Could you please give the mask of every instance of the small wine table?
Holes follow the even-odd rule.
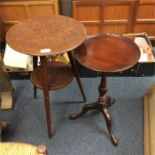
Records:
[[[108,130],[110,134],[111,140],[114,145],[118,145],[118,141],[112,132],[112,123],[111,118],[107,109],[109,106],[115,102],[115,100],[110,97],[105,95],[107,91],[106,82],[106,73],[111,72],[117,72],[125,70],[129,68],[135,64],[138,60],[140,56],[140,52],[139,49],[136,44],[132,41],[124,37],[113,35],[101,34],[103,35],[98,35],[87,40],[79,47],[77,52],[75,53],[75,57],[79,63],[88,68],[97,71],[101,72],[102,75],[100,84],[98,88],[99,92],[99,96],[96,102],[88,104],[85,104],[80,114],[73,114],[68,117],[71,119],[75,119],[85,114],[88,110],[97,109],[102,112],[105,118]]]
[[[49,90],[55,90],[61,88],[65,86],[71,82],[73,78],[73,71],[74,71],[81,93],[86,102],[86,99],[75,64],[72,54],[72,51],[84,42],[86,35],[86,30],[84,26],[79,22],[69,17],[61,16],[51,16],[49,17],[37,17],[25,20],[11,27],[7,33],[6,38],[9,45],[14,49],[22,53],[34,56],[40,56],[41,61],[41,65],[34,70],[31,75],[31,79],[34,86],[43,89],[44,95],[44,100],[46,116],[48,130],[48,134],[49,138],[52,136],[51,119],[49,99]],[[52,62],[47,62],[47,56],[52,56],[65,53],[67,51],[71,64],[72,68],[67,64],[60,62],[50,61]]]

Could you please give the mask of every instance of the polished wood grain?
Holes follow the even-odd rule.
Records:
[[[75,53],[76,59],[83,65],[94,70],[102,72],[116,72],[124,70],[129,68],[135,64],[135,62],[137,62],[140,56],[140,54],[138,46],[130,40],[124,37],[119,36],[115,35],[96,35],[98,36],[92,38],[88,40],[83,44],[79,47],[79,52]]]
[[[71,69],[71,66],[68,64],[63,63],[63,62],[56,61],[52,61],[47,63],[48,73],[51,76],[48,76],[48,89],[50,90],[54,90],[59,89],[66,86],[67,85],[72,81],[73,77],[73,73]],[[44,87],[43,75],[43,71],[41,67],[43,67],[44,66],[40,66],[36,68],[37,69],[32,72],[31,78],[33,85],[34,85],[38,88],[43,89]]]
[[[92,37],[85,41],[79,48],[75,55],[76,58],[79,63],[87,67],[87,68],[101,72],[102,75],[100,83],[98,88],[99,94],[99,96],[96,102],[87,104],[84,105],[81,112],[77,114],[72,114],[68,117],[73,120],[78,118],[84,115],[87,111],[95,109],[95,110],[99,110],[103,115],[105,119],[108,131],[109,132],[112,143],[116,146],[118,145],[118,141],[112,131],[112,120],[110,115],[108,111],[108,107],[112,105],[115,101],[115,99],[111,98],[112,97],[106,95],[107,89],[106,76],[105,72],[115,72],[122,71],[129,68],[135,64],[139,60],[140,56],[140,51],[139,49],[134,42],[123,37],[114,35],[108,35],[104,34],[106,35],[98,35],[94,37]]]
[[[49,55],[54,55],[63,53],[67,51],[70,51],[74,49],[80,45],[84,40],[86,35],[86,31],[85,28],[80,22],[73,19],[69,17],[61,16],[53,16],[49,17],[38,17],[25,20],[14,26],[13,26],[7,34],[6,37],[8,44],[18,51],[26,54],[42,56]],[[47,49],[51,51],[49,52],[41,53],[42,48],[43,49]]]
[[[43,89],[45,111],[49,138],[53,137],[52,136],[52,130],[50,106],[49,95],[49,90],[55,90],[63,87],[70,83],[73,78],[74,72],[82,95],[85,102],[87,97],[85,97],[81,82],[78,74],[72,54],[68,53],[70,61],[72,66],[70,66],[60,62],[52,62],[54,61],[47,62],[47,56],[52,56],[57,54],[61,54],[65,52],[69,52],[80,45],[85,39],[86,35],[86,30],[84,26],[80,22],[73,19],[69,17],[61,16],[51,16],[49,17],[45,16],[43,17],[37,17],[25,20],[15,25],[8,31],[6,36],[8,44],[14,49],[22,53],[31,55],[36,56],[40,56],[40,61],[41,63],[39,67],[34,67],[34,71],[32,73],[31,79],[34,86],[34,96],[36,99],[36,87]]]

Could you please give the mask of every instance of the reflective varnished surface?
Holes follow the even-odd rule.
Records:
[[[66,86],[67,85],[72,81],[73,77],[73,73],[71,67],[67,64],[57,61],[52,61],[50,62],[47,63],[48,74],[51,76],[48,76],[48,89],[50,90],[54,90],[59,89]],[[38,88],[43,89],[44,87],[43,75],[43,71],[42,66],[37,67],[32,73],[31,76],[31,80],[33,84],[34,85]]]
[[[140,52],[139,49],[134,42],[124,37],[122,37],[114,35],[101,35],[89,39],[83,44],[80,46],[79,50],[76,54],[76,58],[80,63],[88,68],[98,71],[103,72],[116,72],[124,70],[129,68],[135,64],[138,60],[140,56]]]
[[[108,131],[110,135],[111,141],[116,147],[118,145],[118,141],[114,134],[113,135],[112,126],[112,120],[109,112],[108,111],[108,107],[112,105],[115,101],[115,99],[111,98],[112,97],[106,95],[107,90],[106,75],[104,72],[114,72],[121,71],[127,69],[135,64],[138,60],[140,56],[140,52],[138,47],[132,41],[120,36],[110,35],[98,35],[98,36],[90,38],[82,45],[79,48],[79,49],[76,54],[76,58],[80,63],[88,68],[99,71],[102,73],[101,81],[99,86],[98,89],[99,93],[99,97],[97,99],[94,103],[85,104],[83,107],[81,112],[76,114],[73,114],[68,117],[71,119],[76,119],[84,115],[87,111],[95,109],[95,110],[99,110],[103,115],[105,119]]]
[[[31,55],[38,55],[42,56],[47,55],[53,55],[63,53],[70,50],[74,49],[80,45],[84,40],[86,36],[86,30],[85,28],[80,22],[73,19],[69,17],[61,16],[52,16],[48,17],[38,17],[29,19],[19,23],[13,26],[8,32],[6,38],[10,46],[20,52]],[[41,52],[42,49],[48,49],[48,52]]]

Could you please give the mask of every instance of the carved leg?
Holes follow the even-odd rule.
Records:
[[[95,103],[87,104],[84,105],[82,110],[81,113],[77,114],[72,114],[68,117],[71,119],[75,119],[79,117],[84,115],[88,110],[97,109],[101,108],[100,107],[100,102],[101,104],[102,100],[106,100],[104,98],[106,97],[104,96],[107,90],[106,85],[106,79],[104,75],[101,79],[101,81],[98,89],[99,91],[99,95],[98,99]]]
[[[76,79],[80,89],[82,96],[84,100],[85,103],[86,101],[86,97],[84,92],[83,87],[81,83],[80,77],[76,66],[75,63],[72,53],[73,52],[68,52],[68,56],[73,69],[73,70],[75,74]]]
[[[78,114],[72,114],[68,117],[73,120],[82,116],[89,110],[96,109],[98,109],[98,104],[97,106],[98,103],[97,102],[95,103],[85,104],[83,107],[82,111]]]
[[[108,112],[107,108],[112,105],[115,101],[115,99],[113,99],[110,97],[105,95],[107,91],[106,84],[106,78],[105,74],[102,74],[102,76],[100,84],[98,88],[99,92],[99,96],[97,101],[94,103],[90,104],[86,104],[84,105],[82,110],[81,113],[77,114],[73,114],[69,116],[70,120],[71,118],[72,120],[84,115],[88,110],[96,109],[100,110],[103,114],[105,119],[108,130],[109,131],[112,143],[116,146],[118,143],[117,139],[115,137],[112,132],[112,123],[111,118]]]
[[[112,142],[115,146],[118,145],[118,141],[117,140],[112,132],[112,121],[107,109],[107,108],[104,107],[104,109],[103,107],[101,112],[103,113],[103,114],[106,121],[106,123],[111,139]]]
[[[111,96],[106,96],[99,98],[99,101],[98,101],[101,106],[102,109],[102,107],[106,107],[107,108],[115,103],[115,99],[110,97]],[[100,108],[99,108],[99,109],[100,109]]]
[[[48,84],[48,73],[47,68],[46,57],[41,57],[42,72],[42,73],[44,76],[44,90],[43,88],[44,96],[44,102],[45,106],[46,118],[48,130],[48,135],[50,139],[52,135],[51,126],[51,116],[49,99]]]

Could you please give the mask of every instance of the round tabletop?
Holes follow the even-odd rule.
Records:
[[[124,37],[115,35],[111,35],[103,34],[105,35],[100,35],[90,38],[83,43],[79,48],[79,49],[75,54],[75,56],[79,63],[90,69],[95,70],[101,72],[115,72],[122,71],[131,67],[135,64],[136,64],[140,57],[140,51],[137,45],[132,41]]]
[[[85,39],[86,35],[86,30],[85,28],[80,22],[69,17],[63,16],[57,15],[59,16],[41,17],[37,17],[24,20],[10,28],[8,32],[7,31],[6,39],[8,43],[11,47],[19,52],[30,55],[44,56],[60,54],[74,49],[80,45]]]

